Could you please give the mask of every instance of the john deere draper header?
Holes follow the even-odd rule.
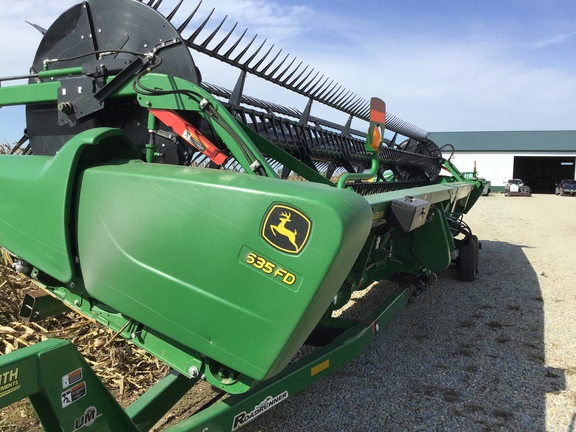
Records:
[[[174,430],[234,430],[358,354],[406,300],[436,281],[435,273],[455,265],[464,281],[474,279],[477,269],[478,240],[461,220],[483,190],[480,181],[464,179],[423,130],[388,113],[382,99],[365,100],[316,71],[262,43],[246,42],[221,22],[211,31],[210,17],[196,22],[195,13],[181,15],[181,2],[163,17],[159,1],[87,0],[63,13],[44,33],[29,74],[0,80],[0,106],[26,105],[26,133],[11,155],[0,156],[0,183],[15,185],[18,193],[0,196],[0,243],[13,266],[33,279],[48,295],[26,298],[24,310],[29,319],[60,310],[52,303],[63,304],[107,326],[170,365],[175,370],[126,411],[122,411],[69,343],[52,340],[0,358],[0,376],[13,377],[16,383],[0,395],[0,407],[29,396],[46,430],[67,430],[74,423],[103,430],[147,430],[200,378],[231,395],[189,418]],[[399,288],[361,324],[332,317],[333,312],[345,306],[353,292],[382,280],[397,282]],[[244,94],[244,82],[253,75],[305,96],[309,102],[302,111]],[[239,79],[232,90],[210,83],[211,70],[199,71],[194,62],[195,55],[208,55],[239,68]],[[325,104],[350,116],[344,125],[313,116],[312,103]],[[291,361],[304,344],[322,347],[296,362]],[[366,123],[363,131],[352,129],[353,120]],[[395,132],[393,140],[383,139],[385,129]]]

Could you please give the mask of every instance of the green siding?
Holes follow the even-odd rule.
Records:
[[[449,143],[455,146],[456,151],[463,152],[564,152],[576,152],[576,131],[473,131],[471,132],[433,132],[427,137],[435,142],[439,147]]]

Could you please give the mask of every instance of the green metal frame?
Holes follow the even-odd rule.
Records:
[[[452,213],[455,215],[460,216],[467,213],[474,205],[481,195],[485,185],[485,181],[478,179],[475,175],[471,178],[463,175],[453,163],[449,160],[445,160],[443,166],[451,175],[451,177],[440,177],[439,181],[443,183],[448,183],[462,182],[470,184],[474,187],[473,188],[466,200],[460,202],[457,208],[452,209]]]
[[[68,142],[56,156],[0,156],[0,180],[19,183],[19,195],[3,199],[0,205],[0,235],[3,247],[33,264],[32,278],[46,291],[72,309],[99,322],[171,365],[175,370],[123,412],[70,343],[51,340],[0,358],[0,407],[29,396],[47,431],[98,422],[103,430],[147,430],[201,378],[230,395],[169,430],[178,431],[235,430],[358,355],[408,299],[412,287],[402,285],[362,323],[332,317],[332,312],[347,303],[352,293],[377,280],[389,279],[398,274],[422,278],[448,267],[455,247],[446,218],[468,212],[484,187],[478,179],[466,179],[449,160],[443,165],[452,174],[427,186],[361,197],[345,187],[347,180],[371,180],[378,171],[377,145],[373,147],[371,172],[344,175],[336,185],[234,119],[221,103],[202,88],[179,78],[150,73],[140,79],[145,87],[163,90],[162,94],[144,95],[133,90],[131,81],[111,96],[135,99],[142,107],[194,112],[205,119],[243,168],[243,174],[145,163],[121,130],[102,127],[82,132]],[[154,254],[137,257],[139,236],[122,233],[122,223],[111,211],[138,215],[137,233],[162,248],[162,235],[155,232],[160,216],[183,228],[192,213],[197,221],[211,221],[198,232],[199,245],[208,244],[211,233],[217,233],[224,250],[233,251],[227,262],[233,267],[227,284],[252,288],[238,293],[229,289],[217,270],[177,287],[181,296],[200,291],[198,316],[216,300],[248,323],[246,333],[264,332],[263,323],[286,338],[276,341],[277,356],[264,365],[235,358],[235,352],[222,355],[219,346],[206,336],[197,337],[198,351],[185,343],[197,335],[153,309],[177,313],[188,319],[180,299],[158,295],[154,307],[138,308],[139,294],[152,299],[155,289],[173,287],[153,279],[156,274],[166,274],[172,282],[186,272],[187,261],[174,266],[172,257],[159,259],[161,267],[140,274],[128,289],[134,271],[147,267]],[[264,242],[265,210],[286,202],[294,213],[303,209],[314,223],[314,236],[323,240],[293,256]],[[0,106],[56,102],[59,81],[0,88]],[[410,195],[431,205],[425,224],[407,233],[389,224],[392,204]],[[286,364],[318,323],[341,334],[328,344],[295,363]],[[279,284],[264,269],[299,270],[289,274],[307,282],[317,292]],[[310,181],[306,183],[280,181],[262,154],[275,159]],[[251,203],[233,208],[234,215],[242,220],[240,229],[226,219],[231,210],[220,204],[225,196]],[[256,357],[268,355],[261,349],[244,347],[239,339],[232,348]],[[45,71],[43,77],[81,75],[81,67],[57,71]],[[178,255],[186,257],[189,245],[180,238],[169,238]],[[219,355],[243,369],[229,378],[227,368],[213,357]],[[97,294],[103,293],[123,299],[114,307]],[[150,143],[143,158],[153,162],[156,148]],[[263,311],[273,297],[278,305],[266,315]],[[115,259],[101,272],[100,261],[111,256]],[[263,265],[250,267],[249,256],[257,256]],[[222,324],[234,329],[234,318],[227,316]],[[75,400],[65,405],[61,400],[68,391]],[[154,129],[158,121],[150,114],[148,127]],[[197,259],[204,270],[211,262]],[[282,332],[289,323],[293,327],[289,335]],[[163,331],[141,322],[158,324]],[[384,123],[371,122],[371,130]],[[277,289],[266,293],[262,286]],[[34,209],[42,207],[42,217]],[[16,227],[26,225],[26,233]],[[222,338],[226,331],[214,332]],[[168,209],[162,216],[157,209]],[[253,303],[261,309],[249,309]]]
[[[84,426],[95,424],[103,431],[138,431],[128,416],[117,403],[80,354],[70,342],[52,339],[28,347],[20,349],[11,354],[0,357],[0,407],[4,407],[22,399],[28,398],[46,431],[72,431]]]
[[[80,426],[93,425],[96,430],[123,431],[148,431],[200,378],[190,379],[173,371],[145,393],[124,411],[118,404],[70,342],[51,339],[0,357],[0,409],[22,399],[29,398],[46,432],[76,429]],[[329,345],[319,349],[291,364],[272,379],[264,381],[245,394],[230,396],[197,413],[167,430],[172,432],[235,431],[279,403],[299,392],[358,356],[406,303],[410,294],[406,287],[398,287],[385,302],[361,322],[334,318],[330,325],[346,330]],[[62,401],[65,397],[69,397],[66,406]]]
[[[161,74],[149,73],[142,78],[140,82],[150,88],[162,89],[166,91],[172,91],[176,93],[159,95],[143,95],[136,92],[132,87],[132,80],[114,93],[111,97],[127,97],[135,99],[142,107],[167,109],[187,111],[199,113],[213,128],[247,173],[253,173],[252,160],[247,160],[245,149],[256,158],[268,177],[277,177],[277,175],[267,162],[240,125],[219,101],[201,87],[182,79]],[[22,105],[24,104],[56,102],[60,81],[28,84],[0,88],[0,106]],[[57,76],[76,74],[81,74],[81,68],[71,68],[60,73],[56,71],[48,71]],[[212,111],[200,107],[201,100],[205,100]],[[221,122],[215,120],[216,115],[220,117],[228,127],[223,127]],[[106,82],[111,82],[115,78],[111,76]],[[239,148],[240,141],[245,148]]]

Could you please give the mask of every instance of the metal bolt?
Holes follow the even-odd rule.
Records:
[[[193,378],[197,378],[199,375],[199,371],[197,367],[193,366],[191,367],[190,367],[188,372],[192,379]]]
[[[72,290],[73,289],[75,288],[75,284],[74,282],[70,282],[69,286]]]
[[[69,102],[62,102],[58,103],[57,108],[57,109],[65,114],[70,114],[74,112],[74,106],[71,102],[67,101]]]
[[[375,331],[378,332],[379,332],[380,328],[379,329],[379,325],[377,322],[375,325]]]
[[[75,306],[79,306],[80,304],[81,303],[77,300],[75,300],[74,303]]]

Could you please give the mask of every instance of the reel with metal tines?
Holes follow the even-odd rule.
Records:
[[[273,54],[274,44],[267,47],[267,39],[255,46],[258,35],[254,35],[246,44],[243,40],[249,29],[244,30],[234,42],[229,42],[238,25],[236,22],[228,32],[217,38],[228,16],[223,18],[203,40],[201,39],[214,13],[215,8],[195,27],[190,24],[200,8],[202,1],[200,1],[189,15],[175,27],[181,35],[189,27],[193,29],[189,37],[182,36],[182,40],[189,48],[217,59],[251,74],[362,120],[369,121],[369,102],[308,65],[303,67],[303,62],[288,54],[281,56],[283,49],[279,50]],[[399,118],[392,113],[386,112],[386,128],[407,137],[417,139],[424,139],[430,134],[425,130]],[[172,24],[177,24],[176,15],[184,0],[180,0],[165,16]],[[163,0],[139,0],[158,12]]]

